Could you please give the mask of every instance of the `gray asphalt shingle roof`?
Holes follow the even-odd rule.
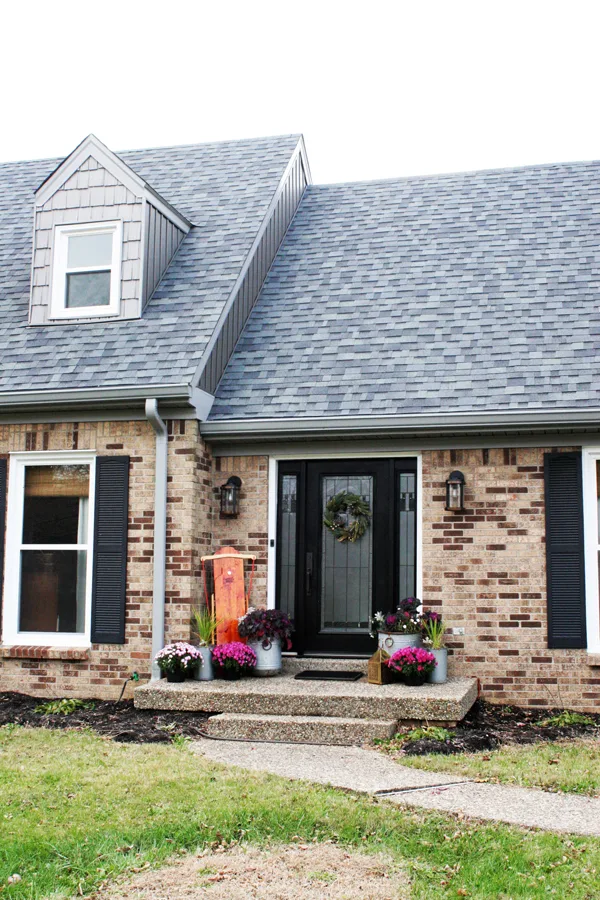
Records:
[[[210,419],[228,418],[392,414],[438,411],[600,406],[600,163],[591,162],[367,183],[309,186],[219,388]]]
[[[194,224],[141,319],[108,323],[79,323],[75,325],[28,326],[34,191],[59,163],[60,159],[0,164],[0,344],[3,359],[0,368],[0,391],[36,389],[88,388],[155,383],[189,383],[298,140],[298,135],[126,152],[118,154],[142,178]]]

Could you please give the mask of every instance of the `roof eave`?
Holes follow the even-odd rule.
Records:
[[[0,414],[8,412],[51,411],[100,408],[104,410],[128,408],[134,405],[143,404],[147,398],[154,398],[176,406],[195,406],[194,392],[189,384],[149,384],[144,386],[112,387],[69,390],[56,390],[50,389],[34,391],[22,391],[0,392]]]
[[[600,408],[591,409],[525,410],[508,411],[428,413],[422,414],[321,417],[230,419],[207,421],[200,426],[204,438],[213,442],[243,439],[248,441],[269,439],[274,440],[358,437],[371,437],[375,438],[419,435],[434,436],[446,434],[465,434],[530,433],[552,431],[570,431],[600,427]]]

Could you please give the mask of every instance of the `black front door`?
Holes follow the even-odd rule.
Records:
[[[277,604],[294,616],[297,625],[293,648],[302,653],[370,654],[375,645],[369,634],[369,620],[375,610],[392,610],[399,599],[415,593],[416,459],[355,459],[343,460],[304,461],[280,464],[279,477],[277,559]],[[343,490],[358,495],[368,504],[371,514],[366,532],[355,542],[337,540],[323,522],[328,501]]]

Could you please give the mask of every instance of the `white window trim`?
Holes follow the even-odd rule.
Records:
[[[600,654],[600,601],[599,570],[598,561],[600,548],[598,522],[598,509],[596,475],[596,464],[600,459],[600,447],[583,448],[582,460],[583,470],[583,492],[586,590],[586,614],[587,648],[589,653]]]
[[[50,315],[50,319],[72,319],[114,316],[119,315],[120,309],[122,246],[122,221],[117,220],[108,222],[86,223],[54,226],[54,240]],[[111,273],[110,288],[110,301],[109,305],[66,308],[66,276],[69,270],[67,264],[68,240],[69,236],[108,233],[112,233],[112,254],[110,268]],[[94,271],[104,267],[93,266],[74,270],[79,272]]]
[[[67,648],[87,648],[91,646],[91,604],[94,532],[95,451],[35,452],[10,453],[6,540],[2,642],[6,646],[22,645]],[[90,481],[89,488],[88,531],[86,574],[85,625],[83,633],[19,632],[20,576],[20,556],[23,521],[25,470],[27,465],[65,465],[69,464],[89,465]],[[50,549],[65,549],[67,545],[53,544]]]

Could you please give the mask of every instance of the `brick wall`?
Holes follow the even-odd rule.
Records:
[[[425,606],[441,611],[449,626],[463,627],[466,635],[450,639],[452,673],[474,675],[480,679],[483,693],[492,702],[508,702],[525,706],[562,706],[596,712],[600,703],[600,666],[590,666],[586,651],[547,650],[547,630],[543,461],[544,448],[510,448],[483,450],[432,451],[423,453],[423,598]],[[466,480],[466,513],[458,514],[445,512],[445,480],[454,468],[462,470]]]
[[[0,425],[0,457],[12,451],[95,449],[100,454],[130,455],[129,523],[125,645],[94,645],[81,659],[71,652],[58,659],[56,651],[24,655],[23,651],[1,651],[0,656],[0,689],[53,696],[117,697],[124,679],[136,670],[143,679],[149,677],[151,662],[151,625],[152,611],[155,435],[148,422],[71,423],[35,425]],[[196,421],[168,421],[168,470],[166,632],[168,640],[190,637],[190,607],[199,597],[198,556],[210,546],[212,484],[209,475],[210,459],[199,436]]]

